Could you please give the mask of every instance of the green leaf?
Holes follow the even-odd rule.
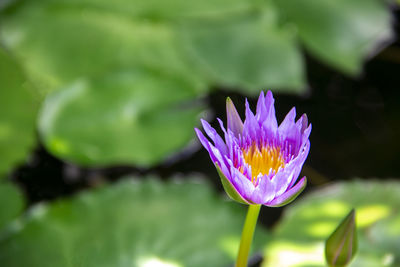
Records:
[[[357,255],[348,266],[357,267],[396,266],[400,259],[400,251],[398,245],[398,236],[391,236],[396,233],[397,228],[389,228],[385,231],[376,227],[383,224],[395,226],[397,221],[400,208],[400,183],[392,181],[372,180],[357,181],[336,183],[316,191],[295,202],[287,208],[281,222],[275,229],[275,238],[265,248],[265,260],[262,267],[279,266],[286,267],[326,266],[324,255],[324,241],[335,229],[341,219],[345,217],[353,207],[356,211],[358,250]],[[384,240],[393,240],[388,243]],[[383,242],[387,245],[382,246]]]
[[[271,20],[261,15],[254,14],[244,17],[238,17],[222,20],[211,20],[188,24],[183,27],[181,35],[186,44],[188,52],[191,56],[196,67],[207,76],[215,84],[237,89],[246,93],[257,94],[261,88],[277,88],[281,91],[296,93],[303,92],[305,81],[302,57],[297,46],[292,32],[276,26]]]
[[[3,175],[17,164],[21,162],[26,158],[29,151],[33,146],[35,138],[35,119],[37,104],[35,101],[31,86],[23,74],[21,70],[12,57],[0,46],[0,104],[1,108],[0,117],[0,180]]]
[[[315,55],[334,67],[350,74],[358,74],[361,70],[365,58],[371,55],[383,42],[391,38],[391,24],[390,11],[385,5],[384,1],[378,0],[354,0],[350,1],[344,0],[329,1],[313,0],[300,0],[296,1],[286,0],[276,0],[275,2],[283,14],[282,18],[297,28],[299,36],[309,50]]]
[[[157,21],[171,21],[190,19],[201,19],[239,14],[244,12],[251,11],[258,2],[258,0],[242,1],[244,0],[205,0],[201,1],[193,0],[170,0],[166,1],[154,0],[137,0],[133,1],[125,0],[116,0],[112,1],[102,0],[41,0],[41,2],[46,2],[54,7],[61,8],[88,9],[104,11],[106,10],[124,16],[128,16]]]
[[[47,99],[40,118],[40,133],[47,149],[55,155],[82,165],[91,166],[118,164],[133,164],[144,166],[155,164],[181,149],[194,137],[193,128],[198,122],[198,114],[204,110],[204,106],[195,104],[196,98],[204,95],[206,89],[205,82],[192,72],[182,57],[173,29],[168,24],[154,23],[142,20],[134,20],[112,9],[103,9],[96,5],[57,3],[50,1],[23,3],[5,17],[1,33],[6,44],[23,63],[26,70],[43,95],[54,90],[61,90]]]
[[[44,204],[34,207],[25,218],[21,218],[21,227],[9,232],[7,237],[0,241],[0,258],[3,265],[10,267],[16,266],[45,267],[83,266],[87,267],[116,266],[226,266],[234,262],[235,255],[239,244],[241,228],[245,215],[245,210],[238,205],[223,201],[215,196],[207,185],[199,180],[178,181],[166,183],[148,177],[142,181],[128,179],[117,184],[81,194],[69,200],[64,200],[51,204]],[[267,234],[259,228],[256,237],[255,247],[259,246],[261,240],[265,241]]]
[[[186,145],[194,136],[193,126],[199,123],[199,116],[204,107],[192,100],[198,92],[192,85],[183,80],[142,69],[115,72],[104,77],[79,80],[68,87],[53,94],[47,99],[41,112],[39,127],[40,133],[46,147],[54,154],[62,158],[87,166],[93,166],[119,164],[133,164],[141,166],[147,166],[157,163]]]
[[[13,184],[4,182],[0,182],[0,232],[2,232],[3,228],[11,221],[15,218],[23,211],[24,203],[22,195],[19,191]]]
[[[370,227],[369,231],[368,238],[372,239],[376,245],[380,250],[387,251],[383,262],[388,266],[400,266],[400,258],[399,254],[400,248],[400,227],[399,229],[400,221],[400,214],[398,211],[397,213],[384,219],[380,220]]]
[[[79,1],[70,3],[54,1],[29,1],[23,3],[3,15],[0,36],[5,44],[22,64],[35,85],[45,94],[72,82],[79,78],[86,78],[95,75],[106,75],[120,68],[150,68],[163,73],[181,77],[190,80],[194,86],[204,86],[202,79],[193,74],[181,53],[181,49],[176,40],[175,33],[170,24],[152,22],[141,19],[132,19],[128,14],[120,13],[127,7],[121,4],[118,8],[121,12],[117,12],[110,4],[106,5],[94,2],[91,4]]]
[[[343,220],[329,237],[326,241],[325,246],[325,257],[329,265],[329,266],[336,267],[346,266],[351,260],[357,252],[357,243],[358,245],[357,236],[356,226],[355,219],[355,213],[354,208]]]

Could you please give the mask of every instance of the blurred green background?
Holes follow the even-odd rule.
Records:
[[[217,128],[216,116],[225,121],[225,97],[231,96],[243,118],[244,99],[248,98],[253,107],[259,91],[271,89],[275,94],[278,122],[295,105],[299,114],[306,113],[313,125],[310,154],[302,173],[311,183],[299,200],[284,208],[263,208],[253,250],[251,266],[323,266],[323,242],[352,207],[356,208],[360,242],[359,252],[351,266],[400,266],[400,188],[398,163],[400,159],[400,75],[399,8],[397,2],[380,0],[206,0],[202,1],[186,0],[36,0],[2,0],[0,4],[0,241],[0,264],[7,266],[231,266],[234,261],[246,208],[227,200],[223,193],[216,171],[195,136],[193,128],[199,126],[199,118],[206,118]]]

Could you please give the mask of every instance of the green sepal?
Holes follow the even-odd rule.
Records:
[[[215,166],[219,175],[223,186],[225,191],[229,197],[233,200],[242,204],[244,204],[248,205],[253,204],[253,203],[246,201],[237,191],[231,183],[225,176],[222,172],[220,168],[216,162],[215,165]]]
[[[341,267],[345,266],[349,263],[356,253],[358,245],[357,238],[355,218],[355,212],[353,208],[350,212],[329,237],[326,241],[325,246],[325,257],[327,262],[330,267]]]

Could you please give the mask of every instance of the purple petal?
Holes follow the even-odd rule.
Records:
[[[297,178],[294,177],[296,165],[294,164],[288,164],[284,169],[280,169],[277,174],[273,177],[271,181],[275,186],[276,189],[275,194],[278,196],[285,192],[287,189],[291,184],[293,180]]]
[[[218,121],[222,130],[224,133],[225,141],[227,149],[227,153],[225,154],[229,155],[229,157],[233,159],[234,154],[234,150],[237,145],[237,139],[232,132],[228,128],[228,132],[225,128],[222,121],[218,118],[217,119]]]
[[[240,203],[245,204],[254,204],[244,199],[233,185],[229,179],[224,175],[218,165],[216,164],[215,166],[220,177],[221,181],[222,184],[225,191],[230,198]]]
[[[267,176],[265,175],[266,176],[261,176],[257,179],[260,179],[258,185],[254,191],[252,196],[251,199],[254,203],[258,204],[262,204],[270,201],[274,199],[275,195],[275,186]]]
[[[210,155],[212,154],[218,160],[213,162],[219,165],[221,170],[225,176],[229,178],[231,175],[230,171],[229,170],[229,165],[226,159],[220,152],[220,151],[209,143],[209,146],[211,150]]]
[[[288,152],[292,155],[296,155],[298,152],[301,144],[302,138],[301,130],[295,122],[296,112],[294,106],[289,113],[288,113],[283,121],[280,125],[278,130],[279,134],[279,139],[282,145],[285,146],[289,147],[290,145],[290,148]]]
[[[204,148],[206,148],[206,149],[210,154],[209,141],[203,134],[199,129],[195,128],[195,131],[200,141]],[[215,158],[212,158],[213,162],[215,162]]]
[[[278,126],[276,119],[275,112],[274,103],[274,99],[271,91],[268,91],[264,101],[265,103],[266,113],[261,113],[259,117],[259,121],[263,128],[266,139],[275,139],[277,134]]]
[[[301,170],[309,152],[310,145],[309,140],[303,147],[300,151],[298,155],[287,164],[283,169],[279,170],[277,174],[272,178],[272,182],[276,185],[276,195],[279,196],[289,188],[296,182]]]
[[[308,124],[308,119],[306,114],[303,114],[296,123],[296,127],[300,132],[302,136],[301,137],[301,146],[303,146],[305,144],[309,137],[311,130],[311,123],[310,125],[306,125]]]
[[[206,121],[202,119],[201,122],[204,129],[207,134],[211,139],[218,150],[220,150],[222,154],[226,154],[227,152],[227,148],[225,143],[213,127],[211,127],[209,123]]]
[[[299,153],[299,155],[290,163],[293,164],[295,166],[294,171],[293,178],[289,186],[289,189],[297,180],[298,176],[299,176],[303,165],[308,155],[310,148],[310,143],[308,139],[306,143],[303,147],[302,147]]]
[[[302,134],[303,132],[304,134],[304,132],[308,125],[307,126],[308,122],[308,119],[306,114],[303,114],[296,123],[297,128],[299,128]]]
[[[261,135],[261,130],[257,120],[256,119],[255,115],[253,113],[250,109],[248,101],[246,99],[246,105],[245,103],[246,109],[246,118],[244,124],[243,136],[252,140],[257,140]]]
[[[267,116],[267,111],[268,113],[266,106],[265,100],[264,93],[265,92],[261,91],[260,96],[259,96],[257,104],[256,117],[258,121],[261,121],[261,118],[263,118]]]
[[[295,124],[296,110],[294,106],[285,117],[281,124],[279,126],[278,130],[280,135],[285,136],[292,131],[293,127],[294,129],[296,125]]]
[[[231,181],[234,186],[242,197],[247,200],[254,203],[252,200],[252,196],[255,189],[255,187],[251,181],[246,177],[236,168],[232,166],[231,167],[231,173],[232,173],[231,177]]]
[[[311,122],[308,127],[308,128],[305,129],[302,137],[302,144],[304,144],[309,138],[311,132],[312,126]]]
[[[243,133],[243,123],[231,99],[228,97],[226,102],[227,122],[227,126],[234,134],[237,138]]]
[[[303,177],[298,183],[283,194],[281,196],[277,197],[271,201],[264,203],[264,205],[271,207],[279,207],[288,204],[296,198],[304,189],[306,185],[306,177]]]
[[[272,90],[268,90],[265,98],[267,108],[269,108],[272,104],[273,106],[274,100],[273,95],[271,91]]]
[[[200,141],[209,153],[210,157],[214,164],[218,164],[219,167],[220,165],[221,170],[226,176],[230,176],[230,172],[227,168],[227,163],[221,154],[219,150],[212,145],[199,129],[195,128],[196,133]]]

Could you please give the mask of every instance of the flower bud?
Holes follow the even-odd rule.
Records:
[[[357,252],[357,237],[355,219],[355,212],[353,208],[350,212],[329,237],[326,241],[325,246],[325,257],[327,262],[330,267],[339,267],[346,266],[351,260]]]

